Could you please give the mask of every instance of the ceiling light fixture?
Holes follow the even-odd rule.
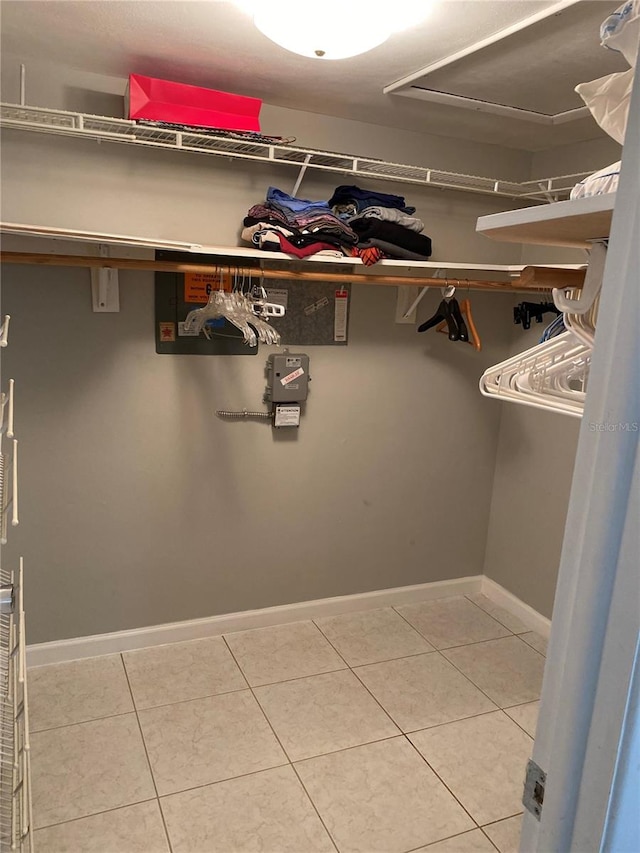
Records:
[[[270,40],[289,51],[303,56],[328,60],[343,59],[364,53],[382,44],[394,33],[410,28],[424,20],[430,10],[431,0],[391,0],[382,8],[369,0],[325,0],[320,4],[310,5],[294,0],[272,0],[257,2],[238,0],[237,5],[252,14],[255,26]]]

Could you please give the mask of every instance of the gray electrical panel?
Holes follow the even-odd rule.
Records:
[[[307,398],[308,393],[309,373],[309,356],[301,353],[284,352],[268,356],[267,367],[267,385],[266,398],[274,403],[304,402]]]

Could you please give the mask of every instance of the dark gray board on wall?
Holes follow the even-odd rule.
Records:
[[[301,282],[268,278],[263,283],[271,301],[286,303],[286,316],[269,321],[281,335],[281,345],[286,346],[345,346],[348,340],[351,294],[351,285],[332,282]],[[202,334],[198,337],[178,335],[179,325],[192,309],[201,307],[201,303],[185,302],[184,275],[180,273],[155,272],[155,328],[156,352],[161,354],[228,355],[256,355],[260,347],[249,347],[244,343],[241,332],[225,320],[210,341]],[[197,263],[234,269],[241,262],[236,258],[158,250],[155,259]],[[336,291],[346,293],[347,311],[346,335],[344,340],[335,340]],[[262,259],[242,258],[242,267],[255,267],[255,282],[260,281],[260,264],[269,267],[268,252],[264,263]],[[161,331],[167,327],[161,324],[172,324],[174,340],[161,340]],[[337,265],[327,264],[327,272],[341,271]],[[298,268],[304,270],[305,262],[301,261]]]

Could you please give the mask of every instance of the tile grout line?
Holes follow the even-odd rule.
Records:
[[[173,849],[160,798],[151,761],[149,755],[141,723],[136,705],[123,654],[120,652],[120,657],[131,696],[132,701],[134,705],[136,719],[143,747],[147,761],[152,782],[156,794],[156,798],[167,842],[169,853],[173,853]]]
[[[71,723],[65,723],[61,725],[40,729],[30,729],[30,734],[32,735],[51,732],[76,726],[85,725],[128,715],[135,713],[135,706],[129,711],[121,712],[114,714],[109,714],[104,716],[96,717],[85,720],[81,720]]]
[[[495,616],[479,604],[469,597],[469,594],[464,594],[465,599],[475,606],[499,624],[509,631],[515,636],[519,633],[515,631],[503,622],[496,616]],[[492,602],[491,602],[496,607],[502,607]],[[505,610],[508,614],[510,612],[505,608],[500,608]],[[518,620],[523,624],[522,620]],[[472,594],[478,594],[477,592]],[[481,595],[484,593],[478,593]]]
[[[497,824],[520,816],[524,816],[524,805],[523,810],[503,818],[487,822],[480,827],[484,829],[484,828],[488,827],[493,826]]]
[[[388,718],[393,725],[398,729],[398,733],[402,735],[403,731],[397,722],[393,718],[391,714],[386,709],[359,676],[355,669],[349,665],[328,637],[323,633],[321,627],[319,629],[327,641],[342,658],[350,671],[355,677],[360,685],[361,684],[367,692]],[[391,739],[389,738],[385,738],[381,740]],[[397,734],[392,737],[398,736]]]
[[[399,616],[412,628],[416,631],[431,645],[432,645],[435,651],[440,651],[463,647],[469,645],[477,645],[481,643],[494,641],[502,639],[507,639],[516,636],[511,630],[494,619],[498,626],[503,629],[509,631],[509,636],[493,637],[481,640],[464,643],[452,646],[447,646],[441,649],[437,648],[429,638],[428,636],[415,626],[401,613],[394,606],[394,609]],[[477,608],[486,615],[489,616],[482,608]],[[477,607],[478,607],[475,603],[470,601],[469,603]]]
[[[491,701],[496,705],[498,710],[503,710],[505,709],[482,688],[472,680],[473,679],[457,666],[454,661],[449,660],[441,651],[440,654],[449,663],[473,685],[479,690]],[[531,699],[524,702],[518,702],[514,705],[506,706],[509,707],[516,707],[523,704],[529,704],[529,702],[540,701],[540,694],[539,694],[535,699]],[[502,639],[510,639],[508,638],[499,638]],[[490,642],[489,640],[484,642]]]
[[[536,739],[527,732],[514,720],[508,715],[504,709],[500,708],[500,711],[509,721],[514,723],[519,729],[525,733],[527,737],[531,740],[532,744],[534,741]]]
[[[320,822],[336,850],[340,853],[338,846],[323,819],[316,805],[313,801],[292,760],[284,746],[260,702],[236,658],[224,634],[222,637],[228,649],[230,654],[245,680],[254,699],[273,734],[285,756],[289,764],[299,782]],[[261,683],[260,687],[266,687],[267,685]],[[335,670],[341,672],[344,670]]]
[[[481,832],[482,832],[484,837],[485,837],[498,853],[501,853],[500,849],[498,848],[496,843],[492,840],[484,830],[483,827],[479,827]]]
[[[425,757],[405,733],[404,737],[412,748],[455,800],[460,806],[472,822],[474,824],[473,829],[480,828],[479,824],[464,805]]]
[[[127,804],[105,809],[65,820],[52,823],[41,826],[34,827],[34,831],[37,832],[55,827],[63,826],[83,820],[89,819],[100,815],[127,809],[145,803],[156,803],[158,798],[156,796]]]
[[[173,791],[168,792],[159,796],[160,801],[204,788],[207,788],[237,780],[283,768],[289,766],[289,762],[286,761],[280,764],[258,770],[254,770],[214,781],[206,782]]]
[[[480,829],[484,835],[499,853],[501,853],[500,849],[495,841],[493,841],[485,830],[489,826],[493,826],[504,821],[513,819],[514,817],[518,817],[524,814],[523,812],[519,812],[519,813],[491,822],[480,827]]]
[[[457,718],[452,720],[448,720],[443,722],[404,732],[402,733],[407,736],[420,733],[420,732],[431,731],[442,726],[452,725],[451,724],[494,714],[503,709],[496,708],[495,709]]]
[[[547,658],[546,654],[537,649],[532,645],[525,640],[523,638],[521,635],[515,635],[519,640],[535,652],[545,660],[545,663]],[[524,633],[529,633],[528,631]],[[531,632],[534,633],[536,632]]]
[[[430,648],[425,653],[425,651],[399,656],[402,657],[408,657],[420,654],[429,653],[433,648],[423,635],[400,614],[396,610],[394,604],[387,607],[378,608],[368,611],[354,611],[330,617],[317,617],[311,620],[322,633],[329,642],[333,645],[333,643],[318,623],[322,619],[338,619],[342,616],[352,616],[361,613],[373,613],[377,611],[389,610],[395,615],[400,617],[417,637],[418,639],[426,641]],[[390,658],[391,661],[398,658]],[[396,605],[400,607],[405,605]]]
[[[289,683],[318,675],[331,674],[346,671],[344,670],[350,667],[347,665],[338,669],[334,669],[313,673],[309,675],[296,676],[276,681],[257,684],[252,686],[248,684],[248,689],[252,689],[257,688],[273,686],[284,683]],[[238,692],[236,691],[228,691],[231,692]]]
[[[242,669],[224,635],[222,635],[225,643],[234,661],[240,670],[247,683],[253,697],[275,738],[288,761],[290,766],[306,795],[321,824],[338,853],[340,853],[338,846],[320,814],[319,810],[314,802],[296,769],[294,764],[276,732],[266,713]]]
[[[407,851],[403,851],[403,853],[421,853],[422,850],[427,851],[432,847],[441,843],[462,837],[462,836],[478,830],[482,831],[482,827],[478,826],[460,833],[456,833],[456,834],[430,843],[426,845],[422,845]],[[493,844],[489,838],[488,840]],[[496,850],[498,849],[493,845]]]
[[[484,690],[477,684],[473,681],[471,677],[462,671],[454,662],[450,660],[441,652],[439,652],[444,660],[448,663],[470,683],[495,705],[497,710],[501,710],[499,704]]]
[[[355,675],[363,686],[393,723],[394,725],[398,726],[400,733],[400,737],[402,737],[408,742],[410,746],[427,765],[445,788],[468,816],[475,826],[479,828],[479,825],[462,803],[449,787],[429,763],[395,721],[369,689],[359,678],[356,672],[350,666],[350,670]],[[327,641],[332,645],[331,641],[327,637]]]
[[[514,719],[507,713],[507,709],[501,709],[512,722],[514,722],[527,736],[531,738],[532,742],[535,742],[535,735],[531,735],[518,721]],[[520,707],[518,706],[510,706],[513,707]]]

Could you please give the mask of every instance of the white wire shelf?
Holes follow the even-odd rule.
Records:
[[[0,121],[3,127],[22,130],[196,153],[309,169],[361,178],[380,179],[403,183],[535,201],[555,201],[567,196],[577,181],[586,176],[587,172],[523,182],[516,182],[451,172],[287,145],[237,139],[141,124],[130,120],[6,103],[0,103]]]

